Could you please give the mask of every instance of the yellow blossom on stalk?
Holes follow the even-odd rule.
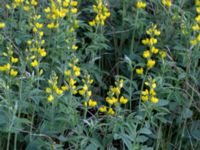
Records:
[[[26,5],[23,7],[24,11],[29,12],[30,11],[30,7]]]
[[[123,96],[121,96],[119,102],[123,104],[126,104],[128,101],[128,99]]]
[[[149,68],[149,69],[154,67],[156,63],[156,61],[151,59],[150,58],[147,62],[147,68]]]
[[[70,5],[74,7],[76,7],[78,4],[78,2],[76,1],[71,1]]]
[[[71,75],[71,71],[69,70],[65,70],[64,73],[65,76],[67,76]]]
[[[200,15],[199,15],[195,18],[196,22],[200,23]]]
[[[159,51],[159,49],[153,46],[151,47],[151,51],[153,54],[157,54]]]
[[[43,26],[43,24],[37,22],[36,25],[35,23],[36,28],[41,29]]]
[[[152,103],[158,103],[159,99],[158,101],[158,98],[154,97],[150,97],[152,98],[150,99]]]
[[[107,107],[105,106],[101,106],[99,109],[100,112],[103,113],[107,111]]]
[[[77,47],[74,43],[72,46],[72,50],[77,50],[78,49],[78,45]]]
[[[115,110],[114,112],[113,108],[109,108],[107,113],[110,115],[115,115]]]
[[[117,95],[121,94],[120,93],[120,89],[118,87],[115,87],[111,88],[111,91]]]
[[[157,43],[157,39],[152,37],[149,39],[149,45],[153,45]]]
[[[68,90],[68,86],[64,85],[60,88],[64,91],[67,91]]]
[[[159,54],[162,59],[164,59],[167,55],[168,54],[164,51],[160,51]]]
[[[95,26],[96,23],[95,20],[91,20],[93,21],[89,21],[89,25],[91,26]]]
[[[73,66],[74,75],[77,77],[80,76],[80,68],[76,66]]]
[[[48,102],[52,102],[54,100],[54,96],[53,95],[49,95],[48,98]]]
[[[148,101],[149,98],[148,95],[143,95],[141,98],[142,101],[144,102]]]
[[[0,22],[0,29],[6,28],[4,27],[6,26],[5,23],[1,22]]]
[[[136,69],[136,73],[139,75],[142,75],[144,71],[144,70],[141,66],[141,68]]]
[[[6,65],[0,66],[0,71],[9,71],[11,67],[11,66],[8,62]]]
[[[18,62],[18,58],[12,57],[11,58],[11,62],[13,63],[17,63]]]
[[[13,69],[11,69],[10,74],[10,75],[14,77],[17,76],[18,73],[19,72]]]
[[[141,9],[147,8],[145,7],[147,6],[146,2],[142,2],[141,0],[138,0],[136,4],[136,8]]]
[[[97,104],[97,102],[91,99],[89,99],[88,104],[90,107],[95,107]]]
[[[45,57],[46,56],[46,52],[44,48],[40,48],[39,47],[38,52],[41,57]]]
[[[171,0],[162,0],[162,3],[164,6],[171,7],[172,3]]]
[[[38,5],[38,1],[36,0],[31,0],[31,5],[36,6]]]
[[[157,39],[152,37],[151,38],[147,38],[142,40],[142,43],[145,45],[150,45],[151,46],[157,43]]]
[[[105,21],[110,15],[110,13],[106,5],[106,4],[103,3],[102,0],[98,0],[98,1],[97,5],[93,5],[93,11],[98,14],[96,15],[94,20],[90,21],[89,20],[89,25],[92,26],[98,25],[103,26],[104,26],[105,22]]]
[[[52,89],[51,91],[51,87],[50,89],[49,87],[45,89],[46,94],[47,93],[51,93]]]
[[[194,46],[195,45],[199,42],[195,39],[191,39],[193,40],[190,40],[190,44]]]
[[[76,8],[72,8],[71,11],[74,15],[75,14],[78,12],[78,9]]]
[[[195,31],[196,31],[200,30],[200,26],[197,24],[196,24],[192,26],[192,30]]]
[[[110,104],[111,105],[115,104],[116,102],[117,104],[117,98],[113,97],[109,98],[108,96],[106,99],[106,102]]]
[[[149,58],[151,55],[149,50],[147,50],[143,52],[143,57],[145,58]]]
[[[31,62],[31,66],[33,67],[37,67],[39,65],[37,60],[35,60]]]

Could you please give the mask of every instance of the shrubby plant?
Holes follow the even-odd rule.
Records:
[[[200,54],[199,50],[200,42],[200,0],[181,0],[177,1],[167,0],[152,0],[148,1],[142,0],[62,0],[5,0],[0,2],[0,116],[0,149],[11,150],[35,150],[46,149],[58,150],[62,149],[93,150],[116,149],[123,150],[127,149],[132,150],[199,149],[200,131],[199,99],[200,95],[199,90],[200,86],[199,79],[200,72],[199,65]]]

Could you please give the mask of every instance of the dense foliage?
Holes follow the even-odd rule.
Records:
[[[0,7],[0,142],[0,150],[60,150],[64,149],[87,150],[126,150],[182,150],[187,149],[195,150],[200,149],[200,69],[199,65],[200,55],[200,0],[92,0],[0,0]]]

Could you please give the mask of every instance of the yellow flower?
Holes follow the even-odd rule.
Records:
[[[157,43],[157,39],[152,37],[149,39],[149,45],[153,45]]]
[[[70,86],[73,87],[76,83],[76,81],[72,78],[70,78],[69,81]]]
[[[196,31],[200,30],[200,28],[198,24],[196,24],[192,26],[192,30],[195,31]]]
[[[0,67],[0,71],[6,71],[10,70],[11,66],[9,63],[8,64],[1,66]]]
[[[37,0],[31,0],[31,5],[35,6],[39,5],[38,4]]]
[[[73,66],[73,69],[75,76],[78,76],[76,77],[80,76],[80,68],[76,66]]]
[[[141,66],[141,68],[136,69],[136,73],[139,75],[142,75],[144,71],[144,70]]]
[[[156,93],[154,89],[151,89],[150,92],[151,95],[154,96],[156,95]]]
[[[36,25],[35,23],[36,28],[41,29],[43,26],[43,24],[37,22]]]
[[[196,39],[199,41],[200,41],[200,34],[199,34]]]
[[[72,8],[71,11],[73,14],[76,14],[78,10],[76,9],[78,8]]]
[[[160,53],[159,53],[161,58],[164,59],[167,55],[168,54],[164,51],[160,51]]]
[[[11,62],[13,63],[17,63],[18,62],[18,58],[11,57]]]
[[[76,1],[71,1],[70,5],[74,7],[76,7],[78,4],[78,2]]]
[[[147,88],[145,91],[142,91],[142,95],[146,96],[147,94],[148,96],[149,92]]]
[[[88,101],[88,105],[91,107],[95,107],[97,104],[97,102],[91,99]]]
[[[99,109],[100,112],[103,113],[107,111],[107,107],[105,106],[101,106]]]
[[[128,101],[128,99],[123,96],[121,96],[119,101],[121,102],[119,103],[126,104]]]
[[[158,103],[159,99],[158,101],[158,98],[154,97],[150,97],[152,98],[150,99],[152,103]]]
[[[19,72],[13,69],[11,69],[10,74],[10,75],[14,77],[17,76],[18,73]]]
[[[200,6],[196,7],[197,14],[198,13],[200,13]]]
[[[159,49],[153,46],[151,47],[151,51],[153,54],[157,54],[159,51]]]
[[[51,88],[46,88],[45,91],[47,93],[51,93]]]
[[[77,47],[74,43],[72,46],[72,50],[77,50],[78,49],[78,45]]]
[[[111,108],[109,108],[107,113],[110,115],[115,115],[115,111]]]
[[[141,1],[142,0],[138,0],[140,1],[137,1],[136,6],[136,8],[141,9],[147,8],[146,7],[147,4],[146,3]]]
[[[63,91],[57,87],[55,89],[56,94],[60,95],[63,94]]]
[[[29,10],[30,12],[30,7],[26,5],[23,7],[24,11],[28,12]]]
[[[172,3],[171,0],[162,0],[162,4],[168,7],[171,7]]]
[[[143,97],[142,95],[141,100],[144,102],[148,101],[148,95],[144,96]]]
[[[121,94],[120,93],[120,89],[118,87],[115,87],[111,88],[111,91],[117,95]]]
[[[149,43],[149,38],[145,38],[147,39],[143,39],[142,42],[144,45],[150,44]]]
[[[68,86],[64,85],[60,88],[64,91],[67,91],[68,90]]]
[[[38,52],[41,57],[45,57],[46,56],[46,52],[44,48],[40,48],[39,47]]]
[[[114,97],[111,98],[107,97],[106,100],[106,102],[110,104],[111,105],[112,105],[117,102],[117,99]]]
[[[84,95],[86,91],[82,89],[80,91],[79,89],[79,94],[83,96]]]
[[[93,21],[89,21],[89,25],[91,26],[95,26],[96,23],[94,19]]]
[[[200,22],[200,15],[198,15],[195,19],[199,24]]]
[[[149,59],[147,62],[147,66],[149,69],[154,67],[156,62],[155,60]]]
[[[37,60],[35,60],[31,62],[31,66],[33,67],[37,67],[39,65]]]
[[[198,41],[195,39],[191,40],[190,39],[190,44],[194,46],[195,45],[196,45]]]
[[[6,26],[5,23],[1,22],[0,22],[0,29],[6,28],[4,27]]]
[[[145,58],[149,58],[151,55],[149,50],[147,50],[143,52],[143,57]]]
[[[87,94],[88,98],[89,97],[92,95],[92,91],[88,91]]]
[[[53,95],[49,95],[48,98],[48,102],[52,102],[54,100],[54,96]]]
[[[46,13],[49,13],[51,11],[50,7],[48,7],[44,9],[45,14]]]
[[[68,7],[69,5],[70,0],[65,0],[63,3],[64,8],[65,7]]]

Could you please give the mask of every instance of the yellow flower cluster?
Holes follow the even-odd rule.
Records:
[[[85,101],[84,104],[85,107],[89,106],[90,107],[95,107],[97,105],[97,101],[96,101],[91,98],[92,94],[92,91],[90,89],[92,82],[93,84],[93,79],[91,79],[90,75],[86,75],[84,79],[82,79],[83,83],[83,87],[79,90],[79,94],[84,97]]]
[[[8,59],[8,63],[2,66],[0,66],[0,71],[3,72],[7,72],[9,75],[14,77],[18,75],[18,71],[15,69],[13,68],[17,68],[13,65],[15,64],[20,60],[16,57],[14,57],[13,50],[12,51],[12,47],[10,44],[7,48],[7,53],[5,52],[4,51],[3,56],[7,57]]]
[[[190,39],[190,44],[194,46],[195,45],[197,45],[200,41],[200,31],[199,33],[200,29],[200,0],[196,0],[196,9],[197,15],[195,19],[195,23],[192,27],[193,32],[194,30],[194,37],[191,41]]]
[[[146,2],[144,2],[140,0],[138,0],[136,3],[136,8],[141,9],[145,9],[147,5]]]
[[[68,13],[71,14],[77,14],[78,10],[77,8],[78,2],[74,0],[62,0],[54,1],[52,0],[51,2],[51,6],[44,9],[44,11],[46,14],[46,16],[51,22],[47,24],[47,27],[50,29],[58,28],[59,26],[59,19],[65,18]]]
[[[0,29],[6,28],[4,27],[6,26],[5,23],[1,22],[0,22]]]
[[[48,99],[47,97],[48,102],[53,102],[53,100],[57,97],[62,95],[63,93],[64,92],[68,90],[68,86],[66,85],[62,85],[64,86],[58,87],[57,83],[58,85],[58,76],[55,74],[54,73],[49,81],[48,80],[49,87],[46,88],[45,91],[48,95]]]
[[[76,85],[77,81],[77,77],[79,77],[81,72],[80,66],[79,68],[76,64],[78,63],[78,60],[79,62],[78,58],[74,57],[69,64],[68,69],[67,68],[64,72],[65,78],[68,83],[69,87],[70,87],[71,91],[74,95],[78,93]]]
[[[170,7],[172,6],[172,2],[171,1],[173,0],[162,0],[162,4],[165,6]]]
[[[164,58],[166,56],[164,51],[160,51],[160,53],[159,50],[159,49],[155,47],[156,42],[157,44],[157,38],[156,40],[155,36],[159,36],[161,32],[157,29],[157,25],[153,24],[146,32],[146,34],[150,36],[149,38],[146,38],[142,40],[142,42],[143,44],[148,46],[149,48],[149,50],[145,50],[143,53],[143,57],[147,59],[147,63],[146,65],[148,69],[150,69],[154,67],[156,63],[156,62],[153,58],[152,59],[153,55],[157,55],[159,53],[160,55],[161,58]],[[136,73],[138,74],[142,74],[143,72],[143,68],[138,68],[137,70],[136,68]]]
[[[44,33],[42,30],[42,29],[44,25],[41,23],[40,22],[41,15],[33,15],[32,19],[31,17],[33,23],[30,24],[30,25],[32,29],[33,34],[34,32],[32,39],[27,40],[27,43],[28,49],[26,49],[27,54],[28,52],[26,59],[31,63],[29,64],[33,67],[38,67],[41,60],[41,59],[47,55],[45,48],[43,48],[44,43],[45,45],[45,40],[43,39]]]
[[[153,103],[158,103],[159,100],[156,96],[156,94],[155,89],[157,85],[156,84],[155,80],[151,78],[150,77],[146,83],[145,81],[145,85],[149,88],[147,90],[146,88],[143,92],[142,90],[141,96],[141,100],[144,102],[147,102],[149,100]]]
[[[113,86],[115,87],[111,86],[106,98],[106,101],[109,105],[108,109],[106,106],[101,106],[99,109],[99,111],[103,113],[103,112],[107,112],[110,115],[114,115],[115,113],[114,108],[113,110],[112,106],[120,104],[126,104],[128,101],[128,99],[123,96],[120,96],[122,87],[123,87],[124,82],[121,78],[121,80],[119,80],[115,82],[115,86]]]
[[[98,15],[96,15],[94,20],[90,21],[89,20],[89,25],[92,26],[98,25],[99,26],[104,26],[105,22],[105,21],[110,15],[110,13],[107,7],[106,3],[101,0],[98,0],[98,1],[97,5],[93,5],[93,11]]]

